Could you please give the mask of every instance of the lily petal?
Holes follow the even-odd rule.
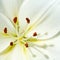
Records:
[[[50,49],[49,47],[48,52],[49,50],[54,57],[56,59],[54,60],[59,59],[60,59],[60,36],[55,39],[54,40],[52,43],[54,43],[54,47]],[[58,40],[58,41],[57,42],[57,40]]]
[[[48,22],[49,20],[51,21],[54,18],[56,17],[56,18],[59,18],[59,17],[55,16],[55,13],[57,13],[59,15],[59,13],[58,13],[59,11],[57,12],[57,11],[55,11],[53,12],[53,9],[58,6],[58,1],[56,2],[56,1],[51,2],[47,7],[47,8],[45,6],[46,10],[44,10],[44,12],[41,14],[41,16],[40,16],[40,11],[38,15],[36,15],[36,19],[35,19],[36,21],[34,23],[32,23],[32,25],[27,29],[30,30],[36,28],[36,26],[37,26],[43,23],[43,22],[45,22],[45,20],[47,20],[48,19]],[[50,20],[50,18],[49,17],[51,16],[54,16],[54,17],[52,17],[52,19]],[[56,20],[55,18],[54,20]],[[58,9],[57,10],[58,10]],[[53,12],[53,13],[52,13]],[[53,14],[54,14],[54,15]],[[49,19],[48,18],[49,18]]]
[[[37,0],[33,0],[33,1],[32,0],[26,0],[21,7],[20,11],[19,11],[20,28],[24,30],[26,26],[27,27],[27,22],[26,22],[26,18],[29,18],[30,19],[30,24],[33,21],[34,21],[33,18],[35,18],[35,15],[38,13],[37,11],[40,11],[41,12],[42,10],[40,8],[44,9],[42,7],[45,7],[45,5],[42,5],[44,2],[39,0],[37,1]],[[45,4],[48,1],[46,0]],[[41,6],[43,6],[41,7]],[[35,7],[34,7],[35,6]]]
[[[48,2],[48,0],[44,1],[45,0],[39,1],[41,0],[36,1],[38,0],[32,0],[34,1],[30,0],[31,1],[28,0],[25,2],[24,3],[21,7],[19,14],[19,20],[21,20],[21,22],[20,27],[23,28],[25,27],[27,23],[26,22],[26,18],[29,18],[30,19],[30,23],[35,22],[33,21],[37,20],[37,17],[40,18],[40,17],[44,12],[47,8],[47,6],[48,8],[50,4],[50,7],[52,3],[53,5],[54,0],[53,1],[49,0]],[[40,20],[37,21],[39,22]],[[35,7],[34,8],[34,6],[35,6]],[[39,15],[39,16],[38,17],[38,15]]]
[[[19,9],[23,1],[24,0],[5,0],[7,1],[3,0],[2,0],[2,4],[4,9],[5,9],[5,14],[11,19],[12,19],[18,15]]]

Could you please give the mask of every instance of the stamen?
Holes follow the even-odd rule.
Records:
[[[4,29],[4,33],[7,33],[7,28],[5,27]]]
[[[17,17],[14,17],[13,22],[16,23],[17,21]]]
[[[13,46],[13,42],[10,42],[10,46]]]
[[[30,23],[30,19],[28,18],[26,18],[26,22],[29,24]]]
[[[34,31],[33,36],[37,36],[37,33],[35,32]]]
[[[25,44],[26,48],[28,48],[28,43]]]

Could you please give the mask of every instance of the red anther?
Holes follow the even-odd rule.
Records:
[[[26,18],[26,22],[29,24],[30,23],[30,19],[28,18]]]
[[[17,17],[14,17],[13,22],[16,23],[17,21]]]
[[[13,42],[10,42],[10,46],[13,46]]]
[[[37,36],[37,33],[35,32],[34,31],[33,36]]]
[[[28,43],[26,43],[25,46],[28,47]]]
[[[4,29],[4,33],[7,33],[7,28],[5,27]]]

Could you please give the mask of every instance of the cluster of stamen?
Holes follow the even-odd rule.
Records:
[[[31,46],[34,46],[34,49],[37,50],[40,52],[40,50],[36,48],[36,47],[39,47],[39,48],[42,47],[42,48],[46,48],[47,47],[47,45],[40,46],[41,45],[35,44],[31,42],[32,45]],[[30,47],[30,45],[27,40],[27,42],[24,41],[24,45],[26,48]],[[32,35],[33,37],[36,37],[37,36],[37,37],[40,36],[40,34],[37,34],[37,32],[34,32]],[[15,42],[17,42],[18,39],[13,42],[10,42],[10,44],[9,45],[12,47],[12,46],[14,46]],[[14,24],[17,23],[17,17],[14,17],[13,22]],[[26,21],[28,24],[30,23],[30,19],[29,18],[26,18]],[[7,33],[7,27],[4,28],[4,33]],[[43,55],[48,58],[48,56],[42,52]],[[44,33],[43,35],[48,35],[47,31],[46,33]],[[32,55],[35,56],[31,50],[30,51]],[[24,38],[24,39],[28,37],[21,37]],[[32,41],[33,39],[31,39]],[[50,46],[52,46],[51,44]],[[35,47],[35,46],[37,46]]]

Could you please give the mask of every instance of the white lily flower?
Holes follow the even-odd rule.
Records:
[[[60,3],[59,5],[60,1],[59,0],[55,1],[57,0],[1,0],[0,3],[1,3],[0,10],[0,60],[41,60],[39,59],[43,60],[47,60],[46,59],[50,60],[54,60],[55,59],[51,57],[53,56],[47,51],[53,51],[48,48],[49,47],[54,47],[54,44],[58,42],[55,42],[56,39],[57,41],[57,37],[60,37],[60,25],[59,27],[60,21]]]

